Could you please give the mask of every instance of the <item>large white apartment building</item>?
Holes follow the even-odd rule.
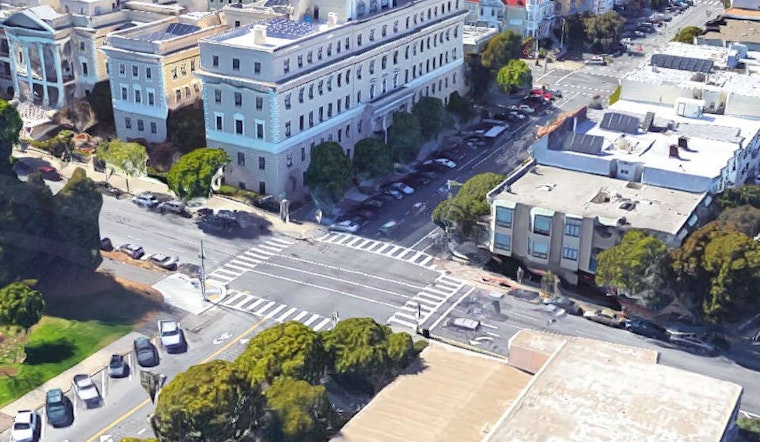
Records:
[[[144,139],[150,142],[164,142],[167,135],[167,118],[170,111],[192,103],[202,97],[201,82],[192,75],[200,65],[199,39],[228,29],[221,21],[220,14],[195,12],[142,25],[111,33],[102,49],[108,58],[111,91],[117,137],[124,140]]]
[[[304,196],[303,176],[308,167],[312,147],[328,140],[340,143],[350,158],[355,142],[385,130],[391,125],[393,112],[410,109],[421,96],[434,96],[446,101],[451,93],[464,89],[463,62],[464,0],[425,0],[415,1],[381,0],[316,1],[303,0],[291,3],[291,14],[256,22],[201,41],[201,68],[196,74],[203,83],[207,144],[227,151],[233,160],[224,173],[229,184],[293,199]]]

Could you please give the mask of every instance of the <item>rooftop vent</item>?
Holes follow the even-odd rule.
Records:
[[[691,81],[698,82],[705,82],[706,78],[707,78],[705,74],[701,72],[695,72],[691,77]]]
[[[669,157],[672,158],[680,159],[679,150],[679,146],[674,144],[669,146]]]
[[[253,27],[254,39],[254,44],[259,45],[266,45],[267,41],[267,31],[266,26],[260,25],[256,25]]]
[[[623,210],[630,211],[634,210],[636,207],[636,202],[631,201],[627,201],[622,203],[619,207],[619,208]]]
[[[607,191],[603,189],[599,189],[601,190],[592,198],[591,202],[596,204],[609,203],[611,200],[611,198]]]
[[[655,113],[653,112],[647,112],[641,127],[643,131],[648,132],[652,129],[653,121],[654,123]]]
[[[334,12],[329,12],[328,15],[327,24],[328,28],[332,28],[336,26],[338,21],[338,17],[336,13]]]

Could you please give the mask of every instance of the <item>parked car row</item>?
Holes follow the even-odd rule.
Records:
[[[171,213],[183,216],[189,216],[188,208],[184,201],[176,199],[162,201],[155,195],[149,192],[143,192],[133,197],[132,202],[138,206],[153,210],[163,214],[166,213]]]
[[[126,243],[119,246],[116,250],[126,255],[133,260],[140,260],[147,261],[163,269],[171,271],[177,270],[180,258],[162,254],[154,254],[146,255],[143,247],[133,243]],[[100,246],[101,250],[106,251],[112,251],[114,248],[111,239],[106,237],[101,239]]]

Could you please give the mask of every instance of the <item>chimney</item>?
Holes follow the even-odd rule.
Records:
[[[687,151],[689,150],[688,145],[688,141],[686,137],[684,136],[680,136],[678,139],[678,146],[683,149]]]
[[[328,14],[327,25],[328,28],[332,28],[336,26],[338,21],[338,18],[337,13],[333,12],[329,12]]]
[[[254,44],[259,45],[266,45],[267,41],[267,37],[266,26],[262,25],[256,25],[253,27],[254,39]]]
[[[679,146],[677,145],[670,145],[669,150],[669,157],[671,158],[675,158],[680,159],[679,150]]]

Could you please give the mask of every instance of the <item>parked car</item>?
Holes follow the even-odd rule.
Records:
[[[111,356],[108,367],[108,371],[109,377],[114,378],[122,378],[127,376],[129,372],[129,368],[124,357],[118,354],[115,354]]]
[[[419,174],[412,174],[403,179],[402,182],[414,188],[418,188],[428,184],[431,182],[431,179],[426,176]]]
[[[569,298],[562,296],[556,296],[542,300],[545,305],[554,305],[563,309],[569,314],[579,316],[583,314],[583,309],[573,300]]]
[[[133,259],[139,259],[145,254],[144,249],[140,246],[131,243],[127,243],[121,245],[118,250]]]
[[[173,271],[177,269],[179,260],[177,257],[172,257],[167,255],[159,254],[153,254],[147,259],[152,263],[166,270]]]
[[[391,196],[398,200],[403,199],[404,196],[403,193],[395,189],[391,188],[387,188],[383,190],[383,194]]]
[[[449,159],[453,161],[460,161],[466,158],[468,152],[466,148],[462,147],[454,147],[442,152],[441,157]]]
[[[410,195],[414,193],[415,189],[410,186],[405,184],[402,182],[395,182],[391,184],[390,184],[389,188],[395,189],[405,194],[406,195]]]
[[[584,312],[583,317],[591,321],[595,322],[612,327],[619,328],[623,327],[626,321],[613,312],[606,310],[595,310]]]
[[[507,295],[514,297],[521,300],[532,301],[540,299],[540,295],[539,291],[516,288],[508,291]]]
[[[147,208],[153,208],[157,206],[159,202],[155,195],[148,192],[144,192],[132,198],[132,202],[139,206]]]
[[[716,346],[704,339],[696,335],[684,334],[674,334],[676,335],[671,335],[669,341],[677,345],[687,351],[703,355],[714,355],[717,351]]]
[[[442,164],[435,162],[431,160],[427,160],[415,167],[418,172],[442,172],[448,170],[448,168]]]
[[[216,232],[230,232],[240,228],[240,223],[235,219],[223,216],[215,215],[211,215],[203,218],[199,223],[200,229]]]
[[[640,319],[633,319],[626,322],[625,329],[630,332],[650,338],[664,341],[668,341],[670,337],[666,329],[652,322]]]
[[[350,220],[344,220],[335,223],[329,226],[329,230],[338,232],[357,233],[361,229],[360,225]]]
[[[450,318],[446,320],[445,325],[447,327],[451,327],[466,331],[478,331],[481,327],[481,322],[477,320],[466,318]]]
[[[27,410],[23,410],[17,412],[13,422],[13,426],[11,427],[10,442],[38,442],[41,435],[41,421],[39,415],[35,412]]]
[[[607,62],[606,61],[603,57],[599,56],[594,56],[591,58],[586,60],[584,64],[591,65],[597,65],[606,66]]]
[[[366,207],[374,207],[378,209],[382,209],[387,203],[387,201],[381,198],[375,197],[373,197],[363,201],[361,206]]]
[[[55,428],[67,427],[72,424],[74,420],[73,407],[70,401],[66,398],[61,389],[53,389],[46,392],[45,412],[47,422]]]
[[[199,207],[201,208],[197,208],[194,212],[194,216],[195,216],[202,219],[208,216],[213,216],[215,211],[211,208],[205,207]]]
[[[142,367],[148,368],[157,366],[160,362],[158,352],[156,348],[147,337],[139,337],[134,340],[134,350],[138,364]]]
[[[107,237],[100,239],[100,250],[105,251],[113,251],[113,245],[111,240]]]
[[[186,213],[186,206],[184,202],[180,200],[172,200],[166,201],[158,204],[157,209],[160,213],[166,213],[168,212],[182,215]]]
[[[535,109],[532,107],[526,104],[521,104],[518,106],[518,110],[525,113],[530,114],[531,114],[535,113]]]
[[[101,398],[100,393],[89,375],[83,374],[78,374],[73,377],[72,384],[73,391],[80,400],[85,404],[86,408],[93,408],[98,407],[101,403]]]
[[[280,202],[275,198],[271,195],[266,196],[258,198],[254,200],[253,204],[257,207],[269,212],[276,213],[280,213]]]
[[[457,166],[456,162],[444,157],[440,157],[433,160],[434,162],[442,165],[450,169],[455,169]]]
[[[41,175],[44,180],[53,181],[61,181],[62,177],[54,167],[50,166],[41,166],[37,169]]]
[[[527,117],[521,113],[520,113],[516,111],[510,111],[510,116],[518,120],[525,120]]]
[[[350,210],[347,214],[348,217],[351,218],[358,216],[360,216],[370,220],[376,218],[378,214],[377,209],[373,207],[369,208],[360,206],[357,206]]]
[[[159,320],[157,323],[160,342],[163,348],[169,353],[181,351],[184,349],[185,345],[184,336],[180,327],[180,324],[172,320]]]

